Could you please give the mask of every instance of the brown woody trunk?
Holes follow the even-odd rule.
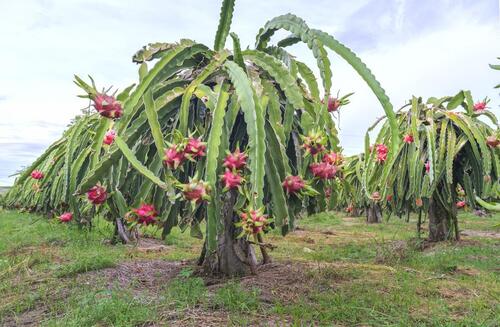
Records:
[[[137,241],[138,237],[137,233],[132,232],[127,229],[124,223],[122,218],[116,218],[115,223],[115,231],[113,239],[113,243],[121,242],[121,243],[125,244],[129,244]]]
[[[429,205],[428,215],[429,219],[429,241],[435,242],[448,240],[453,239],[453,234],[452,230],[454,226],[452,226],[452,222],[453,218],[450,214],[442,205],[439,201],[435,199],[431,199]],[[455,234],[458,236],[458,233]]]
[[[382,214],[380,206],[376,203],[373,203],[368,206],[366,210],[367,219],[367,223],[380,223],[382,220]]]
[[[229,191],[224,195],[221,210],[221,218],[224,225],[224,229],[218,236],[217,250],[213,253],[205,253],[202,262],[205,272],[209,274],[220,274],[231,277],[234,276],[242,276],[256,273],[256,269],[257,261],[254,249],[250,243],[243,238],[237,239],[236,238],[240,231],[234,224],[240,219],[233,210],[237,197],[237,191]]]

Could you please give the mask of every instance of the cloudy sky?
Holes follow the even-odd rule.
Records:
[[[173,41],[183,38],[190,38],[211,46],[217,26],[220,1],[210,0],[155,0],[143,1],[121,0],[28,0],[18,1],[0,0],[0,132],[0,185],[11,185],[14,179],[8,176],[29,164],[51,143],[57,139],[70,121],[88,103],[74,96],[80,92],[72,82],[73,73],[82,76],[91,74],[100,86],[124,87],[137,80],[137,68],[131,61],[131,55],[144,44],[157,41]],[[470,89],[476,99],[492,98],[491,106],[498,116],[500,97],[492,87],[500,82],[500,73],[490,70],[487,64],[495,62],[500,53],[499,0],[287,0],[237,0],[232,30],[240,36],[243,45],[253,45],[257,31],[270,18],[288,12],[294,13],[305,19],[311,27],[325,30],[350,47],[368,64],[388,93],[395,107],[402,106],[413,94],[425,97],[451,95],[462,89]],[[342,59],[331,55],[334,78],[334,92],[356,92],[351,104],[343,109],[340,119],[341,141],[347,154],[361,152],[364,132],[375,118],[382,115],[382,110],[369,90]],[[311,55],[304,46],[295,46],[293,52],[302,60],[314,65]]]

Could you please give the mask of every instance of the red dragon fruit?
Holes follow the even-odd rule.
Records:
[[[210,189],[209,184],[197,179],[192,179],[189,183],[183,184],[182,191],[184,198],[188,201],[198,204],[202,202],[210,199],[209,195]]]
[[[120,103],[112,96],[104,94],[97,94],[94,98],[94,105],[95,109],[99,112],[99,114],[107,118],[111,118],[112,119],[121,117],[123,111]]]
[[[310,170],[312,174],[316,177],[320,179],[330,179],[334,178],[337,171],[337,167],[328,163],[324,162],[320,162],[322,163],[312,163],[309,167]]]
[[[354,206],[351,204],[345,208],[346,213],[352,213],[354,210]]]
[[[189,138],[185,147],[184,151],[184,155],[189,159],[194,159],[205,156],[206,144],[207,143],[203,142],[198,138]]]
[[[376,147],[377,157],[377,161],[380,163],[386,161],[388,153],[388,147],[384,144],[377,144]]]
[[[373,192],[371,196],[371,197],[374,201],[378,201],[382,198],[381,197],[380,193],[376,191],[377,192]]]
[[[338,152],[339,153],[335,152],[332,151],[328,153],[325,153],[322,159],[322,161],[333,165],[339,165],[342,163],[343,159],[342,153]]]
[[[315,155],[324,151],[325,150],[326,138],[322,132],[320,131],[312,131],[306,136],[302,136],[303,143],[302,147],[306,150],[306,154],[309,153],[314,156]]]
[[[421,198],[417,198],[415,202],[417,207],[422,207],[423,205],[423,200]]]
[[[429,173],[430,172],[430,168],[431,166],[429,161],[426,161],[425,165],[424,165],[426,173]]]
[[[294,194],[300,191],[305,187],[305,183],[303,179],[299,176],[293,176],[291,175],[286,177],[282,184],[283,187],[288,194]]]
[[[109,130],[105,135],[103,141],[103,143],[107,145],[111,145],[113,143],[116,136],[116,132],[113,130]]]
[[[486,109],[487,103],[484,101],[480,101],[482,102],[475,103],[473,109],[476,112],[480,112]]]
[[[223,165],[225,167],[231,170],[238,170],[244,168],[246,164],[247,156],[243,151],[243,153],[238,149],[236,149],[234,153],[229,153],[224,160]]]
[[[72,220],[73,218],[73,214],[70,212],[66,212],[61,215],[60,214],[59,221],[65,223],[66,223]]]
[[[386,196],[386,200],[387,202],[391,202],[393,198],[393,196],[394,195],[390,194]]]
[[[152,204],[142,204],[139,208],[135,208],[131,210],[137,215],[137,221],[139,224],[148,225],[153,224],[157,221],[154,219],[158,216],[157,212]]]
[[[341,105],[341,101],[338,99],[333,97],[329,97],[327,106],[328,112],[333,112],[337,111],[340,107]]]
[[[33,170],[30,174],[33,179],[38,180],[42,179],[44,176],[43,172],[42,172],[39,170]]]
[[[105,202],[107,198],[107,193],[105,188],[100,185],[96,185],[87,191],[87,198],[91,203],[95,205],[99,205]]]
[[[238,172],[234,172],[228,169],[226,169],[225,173],[221,176],[221,180],[224,185],[224,189],[227,190],[238,188],[242,183],[243,182],[243,178],[241,176]]]
[[[490,147],[495,148],[499,146],[500,145],[500,141],[496,136],[492,135],[487,137],[486,142]]]
[[[176,169],[181,165],[185,158],[184,151],[180,150],[178,145],[173,145],[172,146],[166,149],[165,150],[163,160],[164,164],[170,168],[171,169]]]
[[[408,143],[406,144],[410,144],[414,142],[414,139],[412,135],[410,134],[406,134],[403,138],[403,142]]]
[[[268,216],[263,214],[263,208],[257,210],[250,209],[244,212],[240,213],[241,222],[236,226],[242,227],[243,231],[242,235],[243,234],[256,235],[262,233],[268,225]]]
[[[457,202],[456,203],[456,207],[459,209],[465,207],[466,203],[465,201],[459,201]]]

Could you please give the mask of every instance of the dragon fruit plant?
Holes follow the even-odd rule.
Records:
[[[265,252],[264,234],[269,227],[278,228],[284,234],[293,229],[296,216],[305,206],[314,211],[325,210],[327,199],[335,199],[336,188],[340,182],[341,167],[332,156],[323,156],[341,151],[332,114],[347,103],[347,96],[331,101],[332,73],[327,50],[332,50],[349,63],[367,83],[380,102],[393,128],[397,131],[397,122],[388,97],[368,68],[353,52],[327,33],[311,28],[298,16],[287,14],[271,19],[258,31],[255,48],[242,50],[238,36],[230,31],[235,0],[223,0],[219,25],[212,48],[191,40],[183,39],[175,43],[155,43],[145,46],[132,57],[139,66],[139,82],[121,91],[116,97],[108,90],[98,91],[92,79],[90,85],[77,76],[75,81],[85,92],[93,108],[71,126],[63,138],[28,169],[46,171],[53,159],[58,169],[46,174],[48,190],[40,195],[44,210],[69,207],[76,222],[98,213],[116,223],[117,232],[123,241],[128,239],[126,217],[130,217],[131,208],[140,209],[143,204],[154,205],[156,222],[166,236],[174,226],[191,229],[191,235],[206,239],[200,261],[208,271],[232,275],[247,274],[256,264],[253,243],[263,252],[266,263],[269,258]],[[299,42],[306,44],[311,50],[320,72],[320,86],[310,68],[290,53],[288,47]],[[11,204],[26,182],[26,173],[21,173],[11,194]],[[257,242],[247,233],[238,238],[243,229],[241,212],[246,212],[252,236],[256,234]],[[106,189],[106,199],[97,195],[88,200],[85,195],[97,185]],[[284,30],[292,34],[275,44],[270,44],[271,37],[279,30]],[[113,141],[103,147],[106,132],[112,128],[115,132]],[[24,205],[32,205],[32,199],[28,195],[19,201]],[[225,49],[229,35],[233,50]],[[206,231],[201,231],[200,223],[205,220]],[[53,191],[55,201],[49,200]]]
[[[376,139],[376,151],[370,151],[368,133],[365,153],[362,157],[363,162],[356,175],[365,187],[361,190],[369,203],[379,205],[379,210],[369,213],[373,215],[380,214],[380,206],[389,213],[408,217],[409,212],[416,212],[419,217],[417,228],[419,235],[423,215],[427,215],[429,224],[429,241],[439,241],[459,238],[459,232],[456,209],[464,207],[465,202],[473,208],[483,204],[489,209],[487,201],[493,201],[499,197],[500,151],[490,136],[498,135],[498,124],[495,115],[486,108],[486,101],[474,102],[469,91],[462,91],[453,97],[431,98],[424,103],[421,98],[413,98],[410,103],[396,114],[399,128],[397,137],[403,141],[403,146],[397,149],[389,145],[380,152],[380,144],[389,144],[393,136],[386,121]],[[457,194],[457,189],[463,189],[465,193],[461,195]],[[378,200],[371,196],[375,192],[379,194]],[[487,124],[480,118],[489,119],[491,124]],[[392,201],[381,201],[390,196]]]

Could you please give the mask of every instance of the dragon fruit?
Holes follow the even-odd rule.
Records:
[[[431,168],[430,163],[429,161],[426,161],[425,165],[424,165],[426,173],[429,173],[430,171],[430,166]]]
[[[178,145],[173,145],[172,146],[166,149],[165,150],[163,160],[164,164],[170,168],[171,169],[176,169],[181,165],[185,158],[184,151],[180,150]]]
[[[221,180],[224,185],[224,189],[226,190],[238,188],[242,183],[243,182],[243,178],[241,176],[238,172],[234,172],[228,169],[226,169],[225,173],[221,176]]]
[[[72,220],[73,218],[73,214],[70,212],[67,212],[63,213],[63,214],[59,216],[59,221],[65,223],[66,223]]]
[[[482,102],[475,103],[473,107],[473,110],[476,112],[480,112],[486,109],[487,103],[484,101],[480,101]]]
[[[310,170],[312,174],[316,177],[320,179],[330,179],[334,178],[337,171],[337,167],[328,163],[324,162],[320,162],[322,163],[312,163],[309,167]]]
[[[329,97],[327,106],[328,112],[334,112],[338,110],[340,108],[341,104],[340,100],[336,98],[330,97]]]
[[[186,158],[190,159],[194,159],[205,156],[206,144],[207,143],[203,142],[198,138],[189,138],[184,149],[184,154]]]
[[[33,170],[30,175],[33,179],[38,180],[42,179],[44,176],[43,172],[42,172],[39,170]]]
[[[116,132],[113,130],[109,130],[105,135],[103,141],[103,143],[107,145],[111,145],[113,143],[116,136]]]
[[[496,136],[492,135],[487,137],[486,142],[490,147],[495,148],[499,146],[500,145],[500,141]]]
[[[244,212],[240,213],[241,222],[236,225],[243,228],[243,233],[241,234],[256,235],[261,233],[265,230],[269,223],[268,216],[263,214],[263,208],[258,210],[248,209]]]
[[[107,118],[111,118],[112,119],[121,117],[123,111],[120,103],[112,96],[104,94],[97,94],[94,98],[94,106],[98,113],[103,116]]]
[[[388,147],[384,144],[377,144],[375,148],[377,153],[377,162],[381,163],[385,161],[386,161],[388,153]]]
[[[246,164],[247,154],[243,153],[239,151],[241,150],[237,149],[233,153],[229,153],[224,160],[223,165],[225,167],[228,169],[233,170],[238,170],[244,168]]]
[[[386,200],[387,202],[391,202],[393,198],[393,196],[394,195],[390,194],[386,196]]]
[[[153,224],[156,222],[157,212],[152,204],[142,204],[139,208],[135,208],[131,210],[137,215],[137,221],[139,224],[148,225]]]
[[[414,139],[412,135],[410,134],[406,134],[403,138],[403,142],[408,143],[406,144],[410,144],[414,142]]]
[[[335,152],[332,151],[323,155],[322,161],[333,165],[339,165],[342,163],[343,159],[342,153],[338,152],[339,153]]]
[[[210,199],[209,195],[210,189],[209,184],[197,179],[191,179],[188,184],[183,184],[182,188],[182,192],[184,199],[193,203],[198,204],[202,202]]]
[[[87,198],[91,203],[95,205],[99,205],[105,202],[107,198],[107,193],[105,188],[100,185],[96,185],[87,191]]]
[[[324,151],[325,150],[326,138],[322,132],[320,131],[312,131],[306,136],[302,136],[303,143],[302,147],[306,150],[306,154],[309,153],[314,156],[315,155]]]
[[[423,200],[421,198],[417,198],[415,204],[416,202],[416,206],[418,207],[422,207],[423,205]]]
[[[305,183],[303,179],[299,176],[293,176],[291,175],[286,177],[282,184],[283,187],[288,194],[294,194],[300,191],[305,187]]]
[[[460,209],[461,208],[465,207],[466,203],[465,201],[460,201],[456,202],[456,207]]]

